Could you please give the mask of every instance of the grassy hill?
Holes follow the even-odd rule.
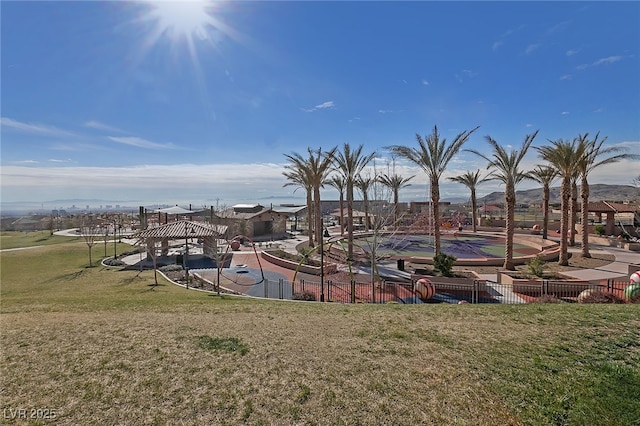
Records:
[[[153,288],[153,273],[87,267],[88,249],[83,242],[58,242],[27,250],[3,252],[0,259],[0,315],[1,325],[0,400],[5,414],[2,424],[23,424],[27,421],[10,417],[23,408],[28,415],[53,411],[57,424],[273,424],[514,425],[525,424],[622,425],[637,424],[640,419],[640,318],[637,305],[573,305],[569,304],[495,305],[350,305],[271,301],[214,295],[180,288],[165,281]],[[103,248],[94,247],[94,259],[99,257]]]

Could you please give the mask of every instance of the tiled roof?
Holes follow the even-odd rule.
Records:
[[[602,213],[606,212],[625,213],[633,213],[640,210],[640,206],[629,204],[625,204],[603,201],[597,202],[589,202],[588,207],[588,211],[593,212],[598,212]]]
[[[218,237],[224,234],[227,230],[227,226],[204,223],[200,222],[184,221],[176,221],[141,231],[135,234],[134,237],[143,238],[168,238],[172,239],[187,238]]]

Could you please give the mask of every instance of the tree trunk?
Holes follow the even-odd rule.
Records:
[[[549,185],[544,185],[543,192],[543,220],[542,239],[548,239],[548,234],[549,212],[549,206],[550,190]]]
[[[505,251],[505,261],[503,267],[506,270],[515,270],[515,267],[513,263],[513,247],[514,225],[515,193],[515,189],[512,185],[508,185],[505,189],[506,215],[506,228]]]
[[[477,204],[476,193],[475,189],[472,189],[471,192],[472,212],[472,219],[473,223],[472,225],[473,233],[477,233]]]
[[[584,258],[591,258],[589,250],[588,225],[588,207],[589,189],[589,185],[587,181],[586,176],[583,176],[581,184],[581,196],[582,200],[581,217],[582,226],[581,239],[582,249],[581,256]]]
[[[314,247],[313,228],[313,203],[311,190],[307,190],[307,214],[308,236],[308,247]]]
[[[348,253],[348,259],[349,261],[353,260],[353,256],[354,252],[353,243],[354,238],[353,237],[353,182],[349,181],[347,183],[347,212],[348,216],[347,227]]]
[[[321,207],[320,192],[319,184],[318,186],[314,186],[314,210],[315,214],[316,242],[320,245],[322,245],[323,237],[323,231],[324,231]]]
[[[571,189],[571,210],[569,236],[569,246],[575,246],[575,229],[577,218],[578,203],[577,200],[578,197],[577,184],[575,179],[573,179]]]
[[[369,231],[369,212],[368,197],[366,193],[363,193],[363,199],[365,218],[365,231]]]
[[[567,235],[569,222],[569,218],[571,186],[570,176],[563,179],[561,191],[561,216],[560,239],[560,252],[558,264],[561,266],[568,266],[568,256]]]
[[[441,253],[440,223],[439,222],[439,183],[437,179],[433,178],[431,180],[431,191],[433,219],[434,241],[434,254],[437,255]]]
[[[344,236],[345,224],[344,225],[345,220],[344,215],[344,193],[341,189],[340,192],[339,198],[340,216],[340,226],[341,236]]]
[[[394,188],[393,192],[394,196],[393,201],[394,199],[394,226],[397,227],[398,225],[398,217],[399,197],[399,190]]]

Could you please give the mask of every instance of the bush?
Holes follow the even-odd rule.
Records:
[[[162,266],[158,268],[161,272],[167,272],[180,271],[183,269],[181,265],[175,264],[169,264],[171,265]]]
[[[110,258],[103,260],[102,264],[109,266],[124,266],[125,264],[124,262],[118,259]]]
[[[612,293],[604,292],[594,292],[582,299],[582,303],[587,304],[623,304],[627,302],[624,299]]]
[[[307,290],[306,290],[301,293],[294,293],[292,298],[293,300],[312,301],[316,301],[316,299],[315,294]]]
[[[605,233],[605,229],[604,225],[600,224],[594,226],[594,232],[599,236],[603,236]]]
[[[562,303],[562,300],[556,297],[555,295],[546,294],[539,297],[536,301],[536,303]]]
[[[438,272],[441,276],[448,277],[453,276],[452,269],[457,257],[443,253],[440,253],[433,257],[434,266],[434,270]]]
[[[546,267],[546,262],[538,255],[537,255],[528,262],[528,269],[530,273],[538,277],[544,277],[544,271]]]

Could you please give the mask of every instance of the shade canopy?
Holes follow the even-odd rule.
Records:
[[[211,237],[220,238],[227,232],[227,226],[205,223],[182,220],[173,222],[144,230],[134,234],[134,237],[146,239],[148,238],[161,239],[198,238]]]

